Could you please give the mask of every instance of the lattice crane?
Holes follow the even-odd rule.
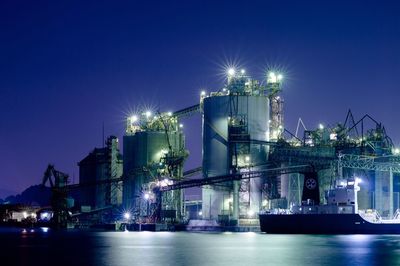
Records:
[[[67,206],[67,188],[68,180],[69,176],[66,174],[55,169],[54,165],[49,164],[44,174],[42,181],[43,186],[49,185],[52,191],[51,201],[51,205],[53,210],[53,216],[52,221],[56,227],[67,227],[67,221],[69,217]]]

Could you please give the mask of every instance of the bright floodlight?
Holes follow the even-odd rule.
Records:
[[[227,72],[228,75],[230,76],[234,76],[236,72],[234,68],[229,68]]]
[[[151,111],[147,111],[146,110],[145,115],[147,118],[151,117],[152,114]]]
[[[267,81],[270,83],[277,83],[277,77],[275,73],[273,72],[269,72]]]
[[[400,155],[400,149],[399,148],[395,148],[394,150],[394,154],[398,155],[399,153]]]
[[[241,69],[241,71],[240,71],[243,76],[245,73],[245,69]]]
[[[172,116],[172,112],[168,112],[167,114],[168,116]]]
[[[272,83],[278,83],[283,79],[283,75],[278,73],[277,75],[275,72],[269,72],[268,75],[267,82]]]
[[[254,211],[253,210],[249,210],[247,213],[249,217],[250,215],[250,217],[254,215]]]
[[[200,95],[203,96],[207,95],[205,94],[207,93],[203,90],[204,91],[201,91]]]
[[[138,121],[138,117],[136,115],[132,115],[130,118],[130,122],[133,123],[137,122]]]
[[[183,124],[179,124],[179,128],[183,128]]]
[[[324,129],[324,125],[323,124],[319,124],[319,129],[323,130]]]
[[[123,216],[124,216],[125,219],[130,219],[131,215],[129,212],[125,212]]]
[[[362,179],[358,177],[356,178],[355,179],[355,180],[357,184],[362,183]]]
[[[245,156],[245,161],[248,162],[250,161],[250,156]]]
[[[150,197],[150,194],[149,193],[145,193],[144,196],[144,197],[147,201]]]
[[[198,214],[200,216],[202,216],[202,211],[199,211]]]

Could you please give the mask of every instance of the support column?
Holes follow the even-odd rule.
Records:
[[[297,205],[301,204],[301,196],[302,196],[300,180],[300,174],[298,173],[291,173],[293,174],[289,174],[289,188],[288,193],[289,191],[288,198],[288,208],[292,207],[291,206],[291,204]]]
[[[239,219],[239,193],[240,181],[233,181],[233,210],[232,219],[237,221],[238,223]]]
[[[394,211],[393,208],[393,174],[392,167],[390,167],[389,185],[389,217],[392,218],[393,218]]]
[[[382,217],[390,218],[393,214],[393,176],[392,169],[389,169],[389,171],[380,171],[376,170],[375,173],[375,209],[379,212]]]

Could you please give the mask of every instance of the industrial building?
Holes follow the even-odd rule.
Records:
[[[122,156],[119,151],[119,143],[118,138],[114,136],[109,136],[105,142],[105,147],[101,148],[96,148],[78,163],[79,169],[79,183],[81,186],[79,189],[79,203],[83,211],[90,211],[104,208],[110,206],[117,206],[122,204],[122,186],[117,182],[105,182],[101,184],[94,185],[94,184],[109,180],[110,181],[120,178],[122,175]]]
[[[337,180],[350,177],[362,180],[358,200],[360,209],[375,209],[383,216],[391,218],[400,206],[399,192],[400,150],[394,146],[383,125],[367,114],[357,121],[349,110],[343,123],[328,125],[321,124],[316,128],[308,130],[300,118],[295,134],[289,131],[284,124],[283,100],[281,95],[283,75],[270,71],[263,82],[253,79],[243,70],[227,69],[226,84],[212,93],[201,92],[199,103],[174,112],[163,112],[151,110],[143,110],[126,118],[125,134],[123,138],[123,156],[119,153],[117,137],[109,137],[104,148],[96,149],[80,162],[80,186],[83,191],[82,204],[96,210],[112,206],[119,209],[128,223],[147,223],[182,224],[190,220],[208,220],[224,226],[242,226],[257,225],[257,214],[262,210],[285,209],[308,201],[307,194],[303,193],[304,183],[320,187],[322,204],[324,200],[324,192]],[[197,168],[184,171],[185,161],[190,155],[185,146],[185,136],[180,122],[190,115],[200,115],[202,119],[202,160]],[[202,187],[201,200],[191,200],[185,208],[184,188]]]
[[[203,173],[204,177],[222,176],[241,171],[250,171],[265,168],[268,160],[268,143],[270,132],[269,126],[270,114],[270,100],[266,87],[260,86],[259,82],[251,79],[244,72],[236,73],[230,70],[227,84],[223,89],[202,98],[201,103],[203,114]],[[260,177],[248,180],[236,181],[203,187],[202,194],[203,203],[202,208],[204,218],[236,223],[240,217],[253,217],[260,209],[262,205],[264,180]]]
[[[160,215],[163,220],[176,221],[181,220],[184,213],[183,204],[183,190],[177,190],[164,193],[162,200],[153,193],[153,189],[157,186],[166,186],[172,182],[181,180],[183,173],[183,165],[188,153],[185,147],[184,135],[179,125],[177,117],[170,113],[160,113],[154,114],[148,111],[141,114],[131,116],[127,119],[126,134],[124,137],[124,153],[123,157],[124,165],[123,169],[124,173],[123,198],[124,208],[133,214],[134,218],[141,221],[154,222],[156,213],[161,211]]]
[[[244,70],[238,71],[230,68],[227,72],[227,81],[224,87],[208,94],[202,92],[199,106],[191,106],[185,111],[152,115],[145,112],[139,117],[134,115],[128,119],[127,132],[124,138],[124,176],[130,176],[124,184],[124,203],[140,202],[134,206],[145,206],[146,193],[151,190],[151,186],[164,186],[161,190],[169,193],[180,191],[185,187],[202,186],[202,219],[217,220],[220,224],[240,225],[256,218],[259,211],[263,209],[286,208],[302,202],[302,192],[304,180],[309,178],[310,167],[317,177],[322,194],[336,178],[358,176],[364,179],[363,190],[359,195],[360,208],[376,208],[382,215],[391,216],[399,206],[398,189],[392,184],[398,167],[393,161],[398,160],[398,155],[383,126],[367,115],[356,122],[350,110],[344,122],[331,127],[320,125],[317,129],[308,130],[304,127],[303,137],[290,132],[284,127],[283,100],[280,94],[283,77],[280,73],[268,72],[265,84],[249,77]],[[203,136],[202,180],[191,181],[182,171],[185,156],[183,132],[179,130],[177,113],[201,113]],[[169,154],[179,157],[179,171],[172,173],[167,172]],[[177,211],[177,217],[183,214],[183,199],[180,195],[181,203],[167,204],[163,201],[163,209],[173,206]],[[376,169],[384,166],[390,170],[382,172]],[[240,175],[239,180],[232,180],[236,175]],[[170,181],[161,185],[162,180]],[[369,160],[369,165],[361,164]]]

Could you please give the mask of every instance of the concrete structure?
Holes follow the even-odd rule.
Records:
[[[161,185],[166,185],[178,180],[182,177],[183,164],[184,160],[187,156],[184,143],[184,136],[176,118],[170,113],[166,113],[154,115],[149,112],[144,112],[141,117],[133,116],[128,118],[126,133],[124,137],[124,184],[123,201],[125,209],[130,211],[136,219],[147,219],[146,221],[152,222],[156,219],[155,212],[159,204],[161,204],[162,218],[169,219],[180,219],[183,213],[182,198],[182,193],[180,190],[172,191],[163,194],[162,202],[158,202],[158,200],[153,193],[153,187]]]
[[[95,185],[95,183],[122,177],[122,156],[119,152],[119,147],[118,139],[114,136],[110,136],[106,141],[106,146],[103,148],[96,148],[82,160],[78,163],[79,169],[79,184],[81,185],[80,192],[81,190],[79,202],[81,206],[89,206],[93,209],[98,209],[113,205],[120,205],[122,202],[122,187],[116,182],[106,182]]]
[[[232,72],[228,74],[228,83],[221,91],[202,96],[201,101],[203,113],[203,176],[208,177],[220,176],[240,172],[257,170],[267,163],[268,147],[266,143],[269,139],[269,98],[264,87],[260,86],[258,82],[251,79],[243,73],[237,74]],[[230,182],[221,186],[204,186],[202,194],[203,199],[202,208],[202,216],[207,219],[231,220],[237,223],[240,217],[249,216],[255,216],[261,207],[262,201],[262,190],[263,180],[258,178],[247,181],[238,181]]]

